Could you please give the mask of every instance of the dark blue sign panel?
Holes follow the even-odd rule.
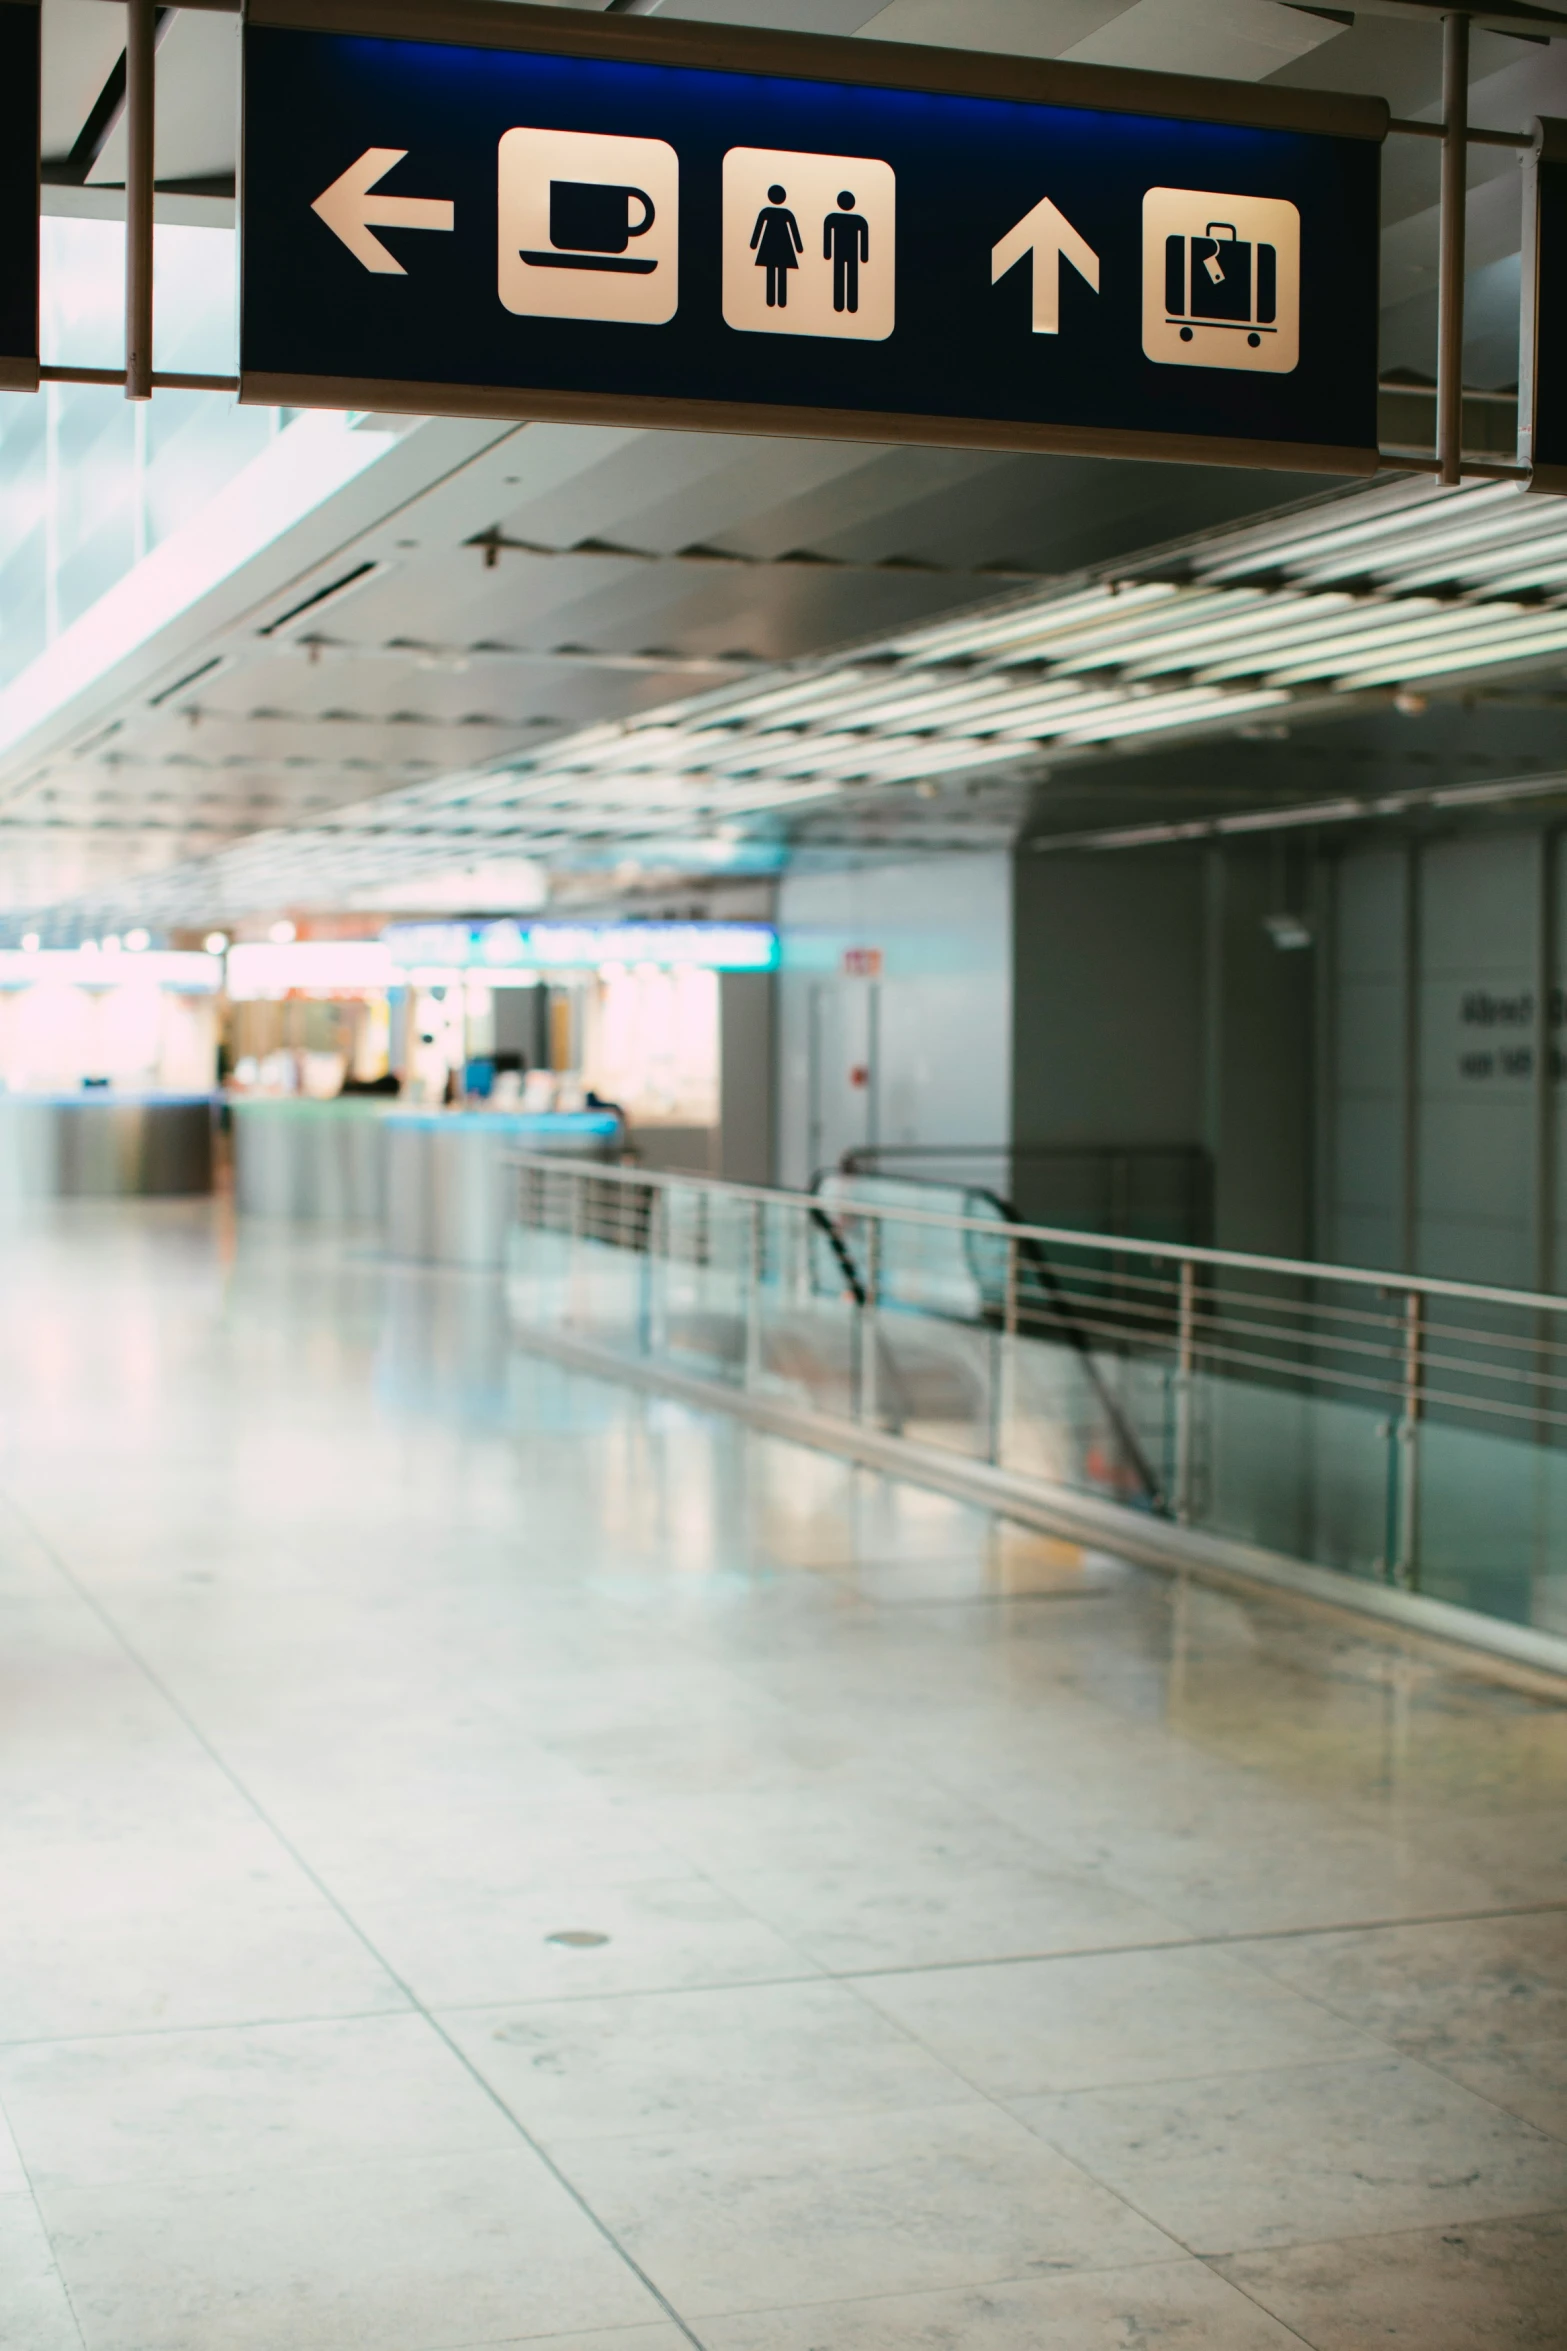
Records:
[[[1368,471],[1375,460],[1379,145],[1373,137],[863,83],[869,65],[891,80],[910,58],[927,77],[942,55],[826,40],[773,46],[809,58],[809,74],[691,66],[692,28],[568,16],[504,8],[506,48],[297,28],[274,22],[299,0],[256,0],[246,30],[241,396],[258,400],[595,418]],[[1094,94],[1157,96],[1153,77],[1086,76]],[[1039,69],[989,58],[1007,88]],[[638,55],[604,54],[631,33]],[[828,78],[852,56],[854,81]]]
[[[36,0],[0,0],[0,389],[35,390],[38,383],[39,233],[40,13]]]

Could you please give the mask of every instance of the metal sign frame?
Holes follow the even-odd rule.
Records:
[[[1390,109],[1378,98],[999,56],[993,54],[532,6],[516,0],[248,0],[246,27],[695,69],[921,94],[987,99],[1256,130],[1294,132],[1380,144],[1388,133]],[[596,423],[1189,462],[1353,476],[1378,470],[1376,447],[868,410],[425,381],[280,373],[243,365],[239,398],[249,403]],[[244,271],[245,158],[242,151],[240,256]]]
[[[0,141],[0,219],[24,213],[31,188],[30,276],[25,259],[17,270],[14,286],[0,291],[0,391],[35,392],[40,383],[39,222],[41,211],[41,0],[0,0],[0,70],[5,82],[5,107],[31,100],[31,136]]]

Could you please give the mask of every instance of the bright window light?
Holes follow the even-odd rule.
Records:
[[[162,987],[185,993],[216,993],[222,983],[222,966],[217,959],[198,952],[168,951],[140,953],[133,962],[99,953],[95,942],[84,942],[79,949],[40,949],[0,950],[0,989],[71,985],[97,989]]]
[[[293,992],[326,993],[379,993],[404,978],[388,947],[380,941],[303,941],[287,940],[235,944],[227,954],[227,993],[239,1001],[283,996]]]

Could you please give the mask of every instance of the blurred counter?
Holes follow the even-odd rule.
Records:
[[[396,1098],[349,1094],[326,1102],[295,1097],[235,1096],[230,1101],[233,1137],[235,1206],[242,1215],[378,1223],[385,1210],[385,1149],[382,1123],[398,1109]]]
[[[200,1195],[212,1191],[215,1097],[205,1094],[137,1094],[94,1088],[76,1092],[0,1094],[0,1201],[54,1198]]]
[[[387,1249],[395,1257],[482,1267],[498,1267],[503,1263],[505,1233],[515,1196],[516,1180],[505,1163],[517,1152],[549,1152],[608,1161],[619,1155],[621,1120],[612,1112],[548,1113],[392,1109],[385,1116]]]

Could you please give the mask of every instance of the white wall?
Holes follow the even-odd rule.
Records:
[[[1012,1082],[1012,898],[1009,856],[1002,853],[944,856],[833,873],[789,875],[779,889],[778,1078],[777,1163],[780,1182],[799,1186],[850,1142],[1000,1144],[1009,1141]],[[843,958],[855,948],[880,951],[883,976],[875,982],[844,977]],[[871,1068],[871,1086],[850,1085],[852,1069]]]

